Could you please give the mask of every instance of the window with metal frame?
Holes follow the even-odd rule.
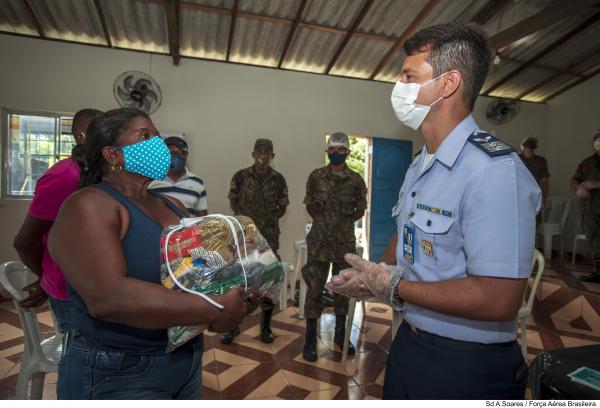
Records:
[[[37,180],[55,163],[71,155],[71,150],[75,143],[71,130],[73,115],[51,112],[36,112],[9,110],[5,109],[1,112],[3,116],[2,149],[3,170],[2,175],[2,198],[32,198]]]

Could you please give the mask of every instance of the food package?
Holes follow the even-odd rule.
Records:
[[[240,287],[248,294],[267,296],[276,300],[283,275],[283,269],[281,263],[255,225],[251,218],[243,216],[233,217],[216,214],[202,217],[183,219],[181,223],[164,229],[161,236],[161,283],[169,289],[186,291],[203,297],[214,304],[207,296],[224,294],[231,288]],[[182,326],[168,328],[168,342],[167,351],[171,351],[207,329],[207,325],[190,327]]]

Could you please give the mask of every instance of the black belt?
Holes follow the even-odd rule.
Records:
[[[405,328],[415,335],[432,344],[436,344],[445,346],[459,350],[470,351],[489,350],[493,348],[504,348],[513,345],[517,340],[499,343],[492,343],[488,344],[475,342],[457,340],[427,332],[416,327],[409,323],[405,320],[402,324]]]

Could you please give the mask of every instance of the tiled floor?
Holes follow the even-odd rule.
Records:
[[[320,322],[319,360],[315,363],[306,363],[301,356],[304,340],[304,321],[297,318],[297,308],[292,306],[276,314],[273,319],[273,330],[277,340],[268,346],[259,341],[258,312],[248,318],[242,326],[242,333],[232,345],[221,345],[217,336],[209,333],[206,337],[203,361],[203,399],[372,399],[381,397],[386,354],[391,341],[391,312],[388,307],[378,304],[368,304],[366,319],[361,315],[361,308],[357,306],[351,338],[357,346],[357,354],[340,363],[341,352],[333,347],[333,332],[335,316],[325,313]],[[555,259],[548,265],[530,318],[527,325],[530,361],[542,350],[600,343],[600,284],[582,284],[577,278],[590,272],[591,266],[580,263],[573,268],[570,264]],[[10,299],[2,291],[0,299],[0,399],[14,399],[23,345],[23,339],[18,316]],[[47,307],[42,307],[37,314],[46,337],[52,335],[52,323]],[[55,399],[56,374],[46,375],[44,398]]]

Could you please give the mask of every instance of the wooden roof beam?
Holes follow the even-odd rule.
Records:
[[[495,83],[486,91],[486,95],[488,95],[495,90],[512,79],[531,66],[537,61],[554,51],[597,22],[600,21],[600,12],[598,12],[586,20],[581,24],[558,39],[543,49],[516,69]]]
[[[34,26],[38,34],[41,38],[46,38],[46,35],[33,11],[30,6],[27,0],[21,0],[22,7]]]
[[[167,18],[167,27],[169,47],[169,54],[172,56],[174,65],[178,66],[181,58],[180,53],[179,24],[179,0],[165,0],[164,4]]]
[[[471,19],[471,22],[481,25],[484,25],[488,22],[497,14],[505,8],[512,0],[488,0],[487,4],[479,10],[477,14]]]
[[[287,37],[278,65],[278,68],[281,68],[293,39],[297,28],[300,21],[302,17],[305,7],[307,3],[307,0],[302,0],[300,4]]]
[[[374,0],[367,0],[363,6],[361,10],[347,34],[345,35],[344,39],[336,51],[336,52],[328,65],[326,69],[325,74],[329,74],[331,70],[334,66],[345,48],[356,31],[364,19],[373,4]]]
[[[577,6],[573,6],[572,2],[560,0],[554,0],[545,8],[539,12],[500,32],[491,37],[490,42],[493,50],[499,50],[518,40],[571,16],[589,13],[594,7],[598,0],[579,0]]]
[[[557,96],[578,85],[586,81],[599,74],[600,74],[600,65],[599,65],[588,74],[569,85],[553,93],[544,99],[542,102],[545,103],[550,100]]]
[[[583,55],[582,55],[569,65],[564,71],[568,72],[558,72],[550,77],[551,78],[546,78],[529,88],[517,96],[517,99],[520,99],[532,93],[543,86],[553,81],[559,77],[564,74],[570,74],[569,70],[570,71],[586,61],[592,56],[596,55],[600,53],[600,46],[598,46],[589,53],[587,52]],[[579,79],[586,80],[584,75],[576,74]]]
[[[107,26],[106,21],[100,2],[100,0],[94,0],[94,5],[99,19],[101,24],[105,39],[109,48],[113,46]]]
[[[235,26],[237,18],[239,5],[239,0],[234,0],[233,9],[232,8],[230,27],[226,57],[226,61],[230,61],[231,50],[235,32]]]
[[[425,6],[403,33],[390,48],[386,54],[369,77],[372,81],[379,73],[392,59],[394,55],[407,39],[416,32],[419,27],[432,12],[439,2],[439,0],[429,0],[428,4]]]

